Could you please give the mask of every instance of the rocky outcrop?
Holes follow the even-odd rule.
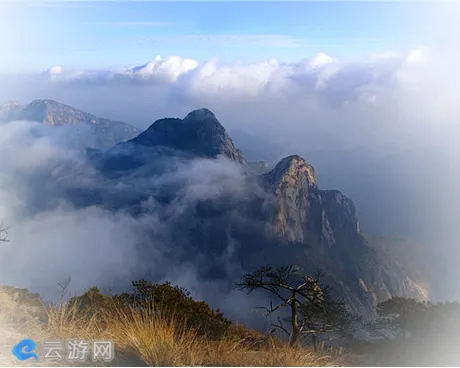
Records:
[[[280,161],[272,171],[262,175],[261,183],[278,198],[278,208],[274,217],[273,226],[276,234],[292,242],[305,242],[308,235],[307,230],[304,225],[308,222],[308,214],[310,206],[310,194],[316,190],[316,179],[314,169],[298,156],[290,156]]]
[[[290,241],[294,242],[319,243],[326,246],[330,246],[336,243],[335,237],[352,236],[358,234],[358,222],[353,202],[337,190],[323,191],[318,188],[314,168],[299,156],[295,155],[282,159],[272,171],[261,176],[261,183],[278,198],[278,209],[275,216],[273,225],[276,233]]]
[[[353,201],[337,190],[322,190],[318,187],[314,168],[299,156],[294,155],[281,160],[273,170],[261,176],[260,182],[266,190],[275,196],[275,209],[270,219],[273,233],[287,244],[304,244],[305,253],[300,252],[296,261],[309,270],[322,269],[328,276],[328,282],[357,310],[365,314],[371,313],[375,304],[393,296],[408,296],[424,300],[427,295],[426,291],[412,276],[410,272],[389,257],[388,253],[369,243],[360,232],[359,225]]]

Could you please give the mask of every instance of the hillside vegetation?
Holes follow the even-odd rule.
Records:
[[[155,285],[144,281],[133,283],[133,292],[112,296],[102,294],[97,288],[91,288],[84,294],[52,306],[44,305],[37,294],[31,294],[27,290],[4,287],[0,289],[0,346],[1,366],[20,365],[51,365],[42,359],[37,362],[32,359],[25,362],[18,362],[11,354],[12,347],[23,338],[31,338],[38,342],[53,339],[65,340],[75,338],[91,341],[103,339],[113,340],[115,345],[115,360],[109,365],[122,366],[329,366],[344,365],[344,357],[338,357],[338,351],[324,349],[315,353],[311,349],[299,346],[293,347],[275,338],[232,323],[218,311],[213,311],[206,303],[194,301],[185,290],[168,284]],[[69,365],[65,360],[54,365]]]

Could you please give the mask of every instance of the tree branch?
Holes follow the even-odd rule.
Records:
[[[0,223],[0,242],[9,242],[8,235],[7,237],[8,233],[7,230],[8,228],[3,227],[3,223]]]

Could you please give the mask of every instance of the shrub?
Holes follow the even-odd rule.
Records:
[[[89,317],[99,313],[109,315],[118,310],[123,309],[151,309],[152,315],[157,314],[160,318],[183,320],[187,327],[196,331],[197,334],[211,339],[221,339],[226,335],[231,322],[223,316],[219,310],[212,310],[207,303],[193,300],[189,292],[185,289],[177,286],[173,286],[168,282],[161,284],[154,284],[145,280],[139,280],[132,283],[132,291],[112,296],[103,295],[97,288],[90,288],[86,293],[81,296],[72,298],[69,303],[76,303],[80,311]]]

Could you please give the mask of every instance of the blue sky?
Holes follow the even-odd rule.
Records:
[[[4,57],[0,63],[1,68],[29,70],[59,65],[70,68],[98,68],[141,64],[158,56],[178,55],[202,61],[217,57],[229,62],[241,59],[251,62],[275,57],[287,61],[299,60],[321,52],[344,59],[391,50],[404,50],[429,43],[434,34],[436,5],[422,5],[411,2],[263,2],[225,2],[221,1],[205,2],[164,2],[102,1],[84,2],[56,1],[50,2],[17,0],[13,2],[0,1],[0,38]]]

